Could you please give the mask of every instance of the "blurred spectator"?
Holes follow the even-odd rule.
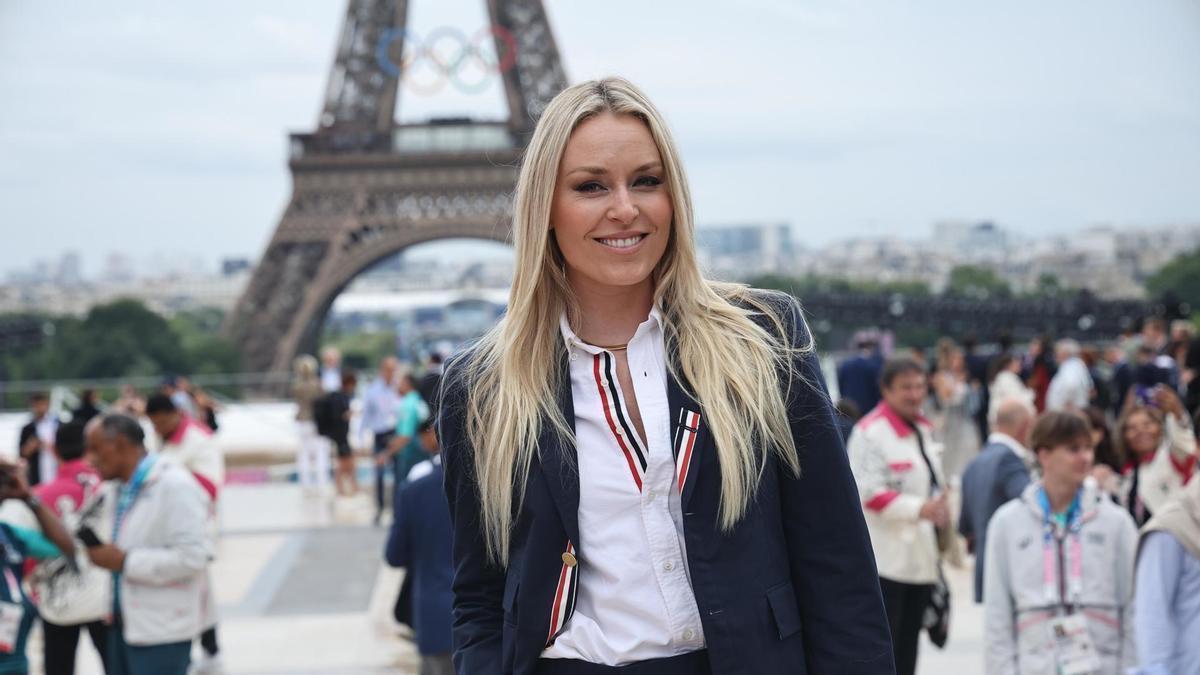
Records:
[[[190,382],[184,377],[169,375],[163,381],[159,388],[159,393],[169,397],[176,407],[192,418],[197,418],[197,414],[191,394]]]
[[[1200,610],[1200,480],[1192,480],[1188,487],[1150,520],[1144,528],[1138,557],[1136,583],[1137,593],[1135,614],[1140,668],[1136,675],[1175,675],[1198,672],[1200,665]]]
[[[418,391],[431,410],[431,417],[436,419],[439,405],[441,384],[444,367],[442,355],[434,351],[429,357],[425,371],[418,385]]]
[[[1035,408],[1040,412],[1046,409],[1046,398],[1049,386],[1055,374],[1056,366],[1052,357],[1047,348],[1048,338],[1041,336],[1030,341],[1022,368],[1023,378],[1035,395]]]
[[[378,375],[365,390],[362,420],[362,428],[372,433],[373,457],[377,459],[388,450],[389,444],[395,433],[400,398],[397,394],[395,378],[398,362],[394,356],[387,356],[379,363]],[[385,479],[389,467],[394,468],[395,462],[377,463],[375,469],[375,493],[376,509],[374,519],[375,524],[379,523],[382,517],[385,501]],[[400,483],[402,476],[393,470],[393,480],[396,485]]]
[[[1111,429],[1106,412],[1097,406],[1091,406],[1083,412],[1090,424],[1093,444],[1093,464],[1092,475],[1101,491],[1113,498],[1119,498],[1121,494],[1121,474],[1125,463],[1113,441]]]
[[[29,399],[32,420],[21,429],[19,437],[19,454],[26,463],[26,474],[29,485],[34,486],[54,480],[57,464],[53,452],[54,442],[59,422],[57,416],[50,412],[50,398],[45,392],[34,392]]]
[[[1081,348],[1078,342],[1070,338],[1059,340],[1055,346],[1055,357],[1058,364],[1058,369],[1051,381],[1046,396],[1045,407],[1047,411],[1060,411],[1067,410],[1082,411],[1090,405],[1093,383],[1087,367],[1081,357]]]
[[[309,355],[302,355],[295,360],[292,394],[297,406],[296,420],[299,439],[297,458],[297,479],[307,495],[310,491],[323,492],[329,481],[330,446],[327,439],[318,435],[314,418],[314,403],[322,394],[321,385],[317,373],[318,365],[316,359]]]
[[[384,555],[389,565],[406,568],[406,579],[411,579],[411,622],[421,657],[420,674],[425,675],[455,675],[451,659],[452,585],[454,568],[451,557],[451,527],[449,509],[442,487],[443,477],[438,441],[432,420],[425,420],[417,431],[420,446],[432,457],[418,466],[425,470],[414,474],[410,482],[396,492],[394,498],[394,518]]]
[[[972,385],[963,351],[947,338],[938,344],[937,370],[932,377],[932,394],[936,411],[933,415],[934,429],[934,438],[943,444],[942,467],[947,480],[951,484],[956,483],[965,467],[977,454],[980,448],[980,439],[975,417],[980,401],[977,390]]]
[[[835,408],[837,415],[837,422],[844,442],[848,440],[854,426],[862,416],[862,412],[855,403],[855,402],[847,398],[840,398],[836,403]]]
[[[1027,447],[1035,416],[1030,398],[1018,397],[999,400],[992,425],[993,429],[982,452],[967,466],[962,479],[962,505],[958,529],[967,540],[976,557],[974,577],[975,603],[983,601],[983,583],[989,521],[1001,506],[1022,494],[1030,482],[1034,459]]]
[[[197,420],[204,425],[212,432],[218,431],[219,427],[217,416],[219,405],[203,388],[194,385],[191,389],[191,396],[197,415]]]
[[[74,675],[80,631],[86,629],[102,661],[107,664],[108,630],[105,622],[111,606],[111,577],[105,572],[93,566],[80,551],[73,569],[67,557],[55,557],[39,563],[30,578],[43,624],[43,662],[46,675]],[[95,496],[101,485],[100,475],[84,460],[84,420],[73,419],[57,429],[55,450],[61,463],[56,480],[34,488],[33,492],[61,521],[69,531],[76,531],[82,523],[81,512],[83,505]]]
[[[1190,340],[1188,350],[1184,361],[1181,365],[1180,383],[1185,392],[1185,403],[1188,410],[1194,413],[1200,410],[1200,337]]]
[[[988,387],[989,379],[989,365],[996,355],[977,353],[977,341],[975,337],[968,335],[962,339],[962,348],[969,382],[978,399],[978,404],[974,409],[974,419],[977,426],[977,438],[986,438],[989,429],[988,410],[990,399]]]
[[[94,389],[89,388],[82,390],[80,396],[80,405],[72,411],[72,421],[76,421],[85,424],[101,412],[97,404],[97,396]]]
[[[322,387],[325,392],[336,392],[342,387],[343,381],[341,369],[342,356],[340,350],[332,346],[327,346],[321,352],[321,370],[320,375]]]
[[[1105,376],[1099,350],[1092,346],[1081,347],[1080,357],[1087,369],[1092,383],[1090,394],[1089,406],[1097,406],[1102,409],[1106,409],[1112,404],[1111,385],[1109,379]]]
[[[397,414],[396,432],[389,443],[387,454],[377,457],[377,463],[381,465],[388,463],[394,464],[397,485],[401,484],[413,467],[424,459],[424,454],[417,436],[417,430],[422,423],[431,418],[430,409],[417,390],[415,378],[409,373],[404,373],[398,379],[398,392],[400,396],[400,404]]]
[[[110,412],[120,414],[128,415],[136,419],[145,414],[145,401],[131,384],[122,385],[120,397],[114,402],[110,408]]]
[[[863,338],[856,343],[856,355],[847,358],[837,369],[838,390],[841,396],[854,402],[859,410],[869,411],[875,408],[880,399],[879,379],[883,361],[874,340]]]
[[[330,440],[336,450],[337,460],[335,471],[335,483],[339,496],[351,496],[357,494],[359,490],[352,448],[349,441],[349,434],[352,403],[357,385],[357,376],[353,371],[347,370],[341,374],[341,386],[338,390],[326,393],[314,403],[314,413],[316,420],[318,433]]]
[[[1139,346],[1148,348],[1156,355],[1161,355],[1168,345],[1167,326],[1165,320],[1159,317],[1149,317],[1144,319],[1139,341]]]
[[[1011,353],[1003,353],[994,359],[990,365],[988,378],[989,398],[989,407],[988,414],[989,420],[994,422],[999,402],[1009,399],[1017,399],[1027,401],[1031,409],[1034,404],[1034,392],[1026,386],[1020,377],[1021,367],[1021,361]]]
[[[1149,406],[1130,399],[1130,405],[1119,421],[1114,435],[1118,451],[1127,463],[1123,469],[1122,501],[1139,526],[1145,524],[1159,508],[1180,492],[1195,470],[1197,448],[1191,422],[1177,394],[1167,387],[1159,386],[1151,390]]]
[[[1138,531],[1128,514],[1085,483],[1092,463],[1092,440],[1087,420],[1076,412],[1047,412],[1035,423],[1030,440],[1041,469],[1041,479],[1028,487],[1020,498],[998,509],[989,528],[985,577],[985,670],[988,675],[1071,673],[1119,675],[1136,662],[1133,622],[1133,570]]]
[[[57,516],[32,493],[23,473],[17,465],[0,462],[0,501],[24,502],[28,508],[20,511],[32,513],[36,528],[10,522],[0,522],[0,567],[4,580],[0,585],[0,607],[2,611],[0,632],[0,673],[28,673],[29,667],[26,652],[27,639],[37,614],[23,587],[23,578],[29,566],[36,562],[65,556],[73,559],[76,553],[74,541]]]
[[[939,575],[939,538],[935,529],[948,527],[950,519],[939,456],[934,450],[931,423],[920,413],[927,396],[927,380],[922,366],[911,358],[894,358],[885,363],[881,375],[882,401],[855,426],[847,445],[851,467],[857,482],[874,551],[891,632],[897,675],[911,675],[915,672],[920,633]]]
[[[145,410],[161,442],[161,455],[177,461],[194,475],[209,497],[208,542],[210,559],[215,556],[217,531],[216,518],[219,491],[224,482],[225,468],[224,457],[210,430],[175,407],[174,400],[160,394],[149,397]],[[216,601],[206,567],[204,575],[204,588],[206,595],[202,620],[203,631],[198,634],[205,656],[195,670],[201,673],[218,672],[221,668],[217,630]]]
[[[87,450],[102,478],[106,479],[104,508],[113,527],[107,542],[87,549],[92,563],[114,573],[114,588],[109,655],[111,672],[135,675],[187,675],[192,641],[204,629],[205,573],[208,564],[209,544],[206,532],[210,499],[192,474],[177,463],[146,452],[143,430],[137,420],[120,414],[96,418],[87,428]]]

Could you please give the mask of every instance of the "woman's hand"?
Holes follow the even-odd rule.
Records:
[[[1155,387],[1152,397],[1154,404],[1163,410],[1165,413],[1173,415],[1182,423],[1186,423],[1187,419],[1187,413],[1180,398],[1170,387],[1159,385]]]

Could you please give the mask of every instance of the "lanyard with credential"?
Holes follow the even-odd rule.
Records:
[[[1043,488],[1038,488],[1037,498],[1043,511],[1043,585],[1046,602],[1052,605],[1064,604],[1068,607],[1080,598],[1082,587],[1082,549],[1080,537],[1082,514],[1080,491],[1075,496],[1066,514],[1063,538],[1069,538],[1069,545],[1068,561],[1064,561],[1064,570],[1067,574],[1067,584],[1065,589],[1059,589],[1059,572],[1056,553],[1058,527],[1055,523],[1047,494]]]
[[[139,463],[131,480],[122,486],[120,490],[114,521],[112,540],[114,544],[117,542],[119,531],[124,519],[142,487],[148,474],[155,463],[156,456],[147,454]]]

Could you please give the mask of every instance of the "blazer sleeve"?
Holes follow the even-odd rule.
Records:
[[[503,594],[505,573],[487,554],[481,522],[481,509],[477,486],[473,478],[473,452],[466,435],[466,387],[461,375],[461,358],[447,367],[438,423],[438,433],[442,447],[444,486],[449,506],[452,531],[453,584],[452,639],[455,670],[460,675],[481,675],[494,673],[502,661]]]
[[[410,530],[412,526],[412,512],[416,506],[413,502],[411,484],[396,489],[393,498],[393,522],[391,526],[385,548],[385,561],[392,567],[406,567],[410,564],[411,550],[411,541]]]
[[[895,673],[890,636],[873,553],[857,489],[834,417],[817,355],[812,349],[797,355],[797,371],[804,380],[792,382],[788,395],[789,417],[802,471],[797,479],[786,466],[779,464],[781,506],[792,581],[802,616],[808,672],[873,675]],[[793,348],[807,347],[812,340],[795,299],[787,296],[782,315]]]
[[[1004,492],[1005,503],[1021,496],[1031,481],[1029,469],[1025,465],[1015,454],[1009,453],[1002,458],[998,468],[999,480]]]

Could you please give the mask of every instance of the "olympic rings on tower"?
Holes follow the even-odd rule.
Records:
[[[503,74],[515,65],[517,57],[516,42],[511,32],[502,26],[493,25],[482,28],[469,38],[457,28],[445,26],[434,29],[423,40],[414,33],[403,28],[392,28],[383,32],[375,49],[376,59],[382,71],[390,77],[403,78],[405,84],[417,95],[434,95],[450,81],[463,94],[477,94],[487,88],[491,71]],[[495,59],[488,58],[495,53],[485,47],[486,40],[502,47],[502,54],[495,54]],[[401,48],[398,64],[393,58],[392,48],[399,41]],[[414,73],[431,71],[432,75],[421,78]],[[473,70],[479,73],[474,77],[464,77],[463,72],[470,74]],[[456,49],[448,51],[446,45],[457,45]]]

